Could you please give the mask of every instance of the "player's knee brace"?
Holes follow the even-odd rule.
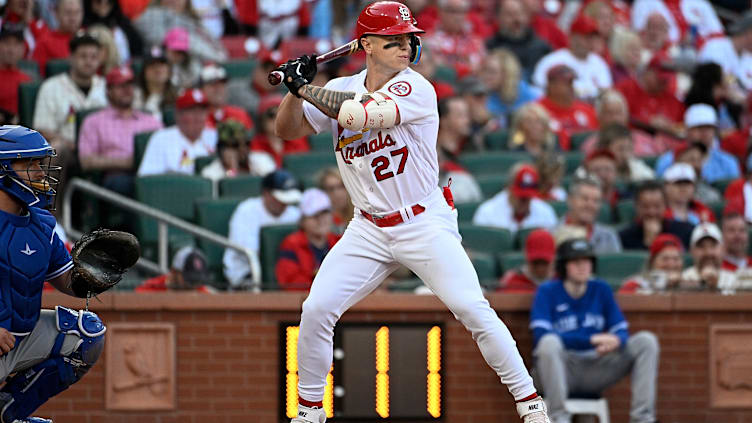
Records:
[[[104,347],[104,335],[106,328],[96,314],[86,311],[76,311],[58,306],[56,310],[56,322],[59,333],[57,336],[49,358],[28,369],[19,372],[7,381],[6,385],[0,390],[0,423],[10,423],[17,419],[22,419],[28,416],[49,399],[63,391],[83,377],[98,359]],[[61,350],[66,334],[77,334],[80,339],[71,353],[63,356]]]

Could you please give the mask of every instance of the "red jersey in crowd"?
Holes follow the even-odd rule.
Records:
[[[283,150],[279,152],[273,148],[267,135],[263,134],[258,134],[251,140],[250,151],[258,151],[265,152],[271,155],[275,161],[278,167],[282,167],[282,161],[285,154],[309,152],[310,148],[306,137],[303,137],[291,140],[285,140]]]
[[[575,100],[570,107],[566,107],[556,104],[547,97],[543,97],[538,102],[549,112],[551,119],[551,129],[558,135],[560,148],[566,151],[570,150],[570,136],[579,132],[598,130],[598,122],[595,109],[589,104],[581,101]]]
[[[236,106],[226,105],[207,115],[207,126],[214,129],[218,123],[229,119],[235,120],[243,124],[246,129],[251,129],[254,127],[253,123],[248,114],[244,109]]]
[[[730,271],[735,272],[740,269],[739,264],[732,262],[728,258],[724,258],[722,265],[722,269]],[[747,256],[745,264],[743,268],[748,269],[752,268],[752,256]]]
[[[279,258],[276,265],[275,272],[279,286],[283,290],[293,290],[304,291],[308,290],[324,258],[340,237],[332,233],[328,233],[327,245],[322,249],[318,249],[311,244],[303,231],[299,230],[287,236],[280,245]]]
[[[31,58],[36,46],[38,42],[46,33],[50,31],[43,19],[32,19],[28,25],[24,25],[24,36],[26,48],[26,57]],[[25,24],[24,18],[10,11],[7,11],[6,15],[0,18],[0,28],[5,23],[16,23]]]
[[[497,292],[516,293],[534,293],[537,289],[538,285],[524,274],[520,269],[514,269],[508,271],[502,276]]]
[[[18,88],[21,83],[29,81],[33,78],[20,70],[16,67],[5,67],[0,69],[0,81],[4,81],[0,85],[0,109],[10,112],[16,116],[18,113]]]
[[[679,123],[683,122],[684,106],[669,90],[656,94],[650,94],[643,89],[634,77],[623,80],[614,87],[623,94],[628,104],[629,112],[631,119],[646,123],[650,123],[653,118],[659,116],[663,116],[672,122]]]
[[[553,19],[541,14],[538,14],[532,17],[530,24],[536,35],[548,43],[553,50],[568,47],[568,36],[561,30]]]
[[[689,204],[689,208],[688,212],[689,216],[688,223],[697,224],[701,222],[716,222],[716,218],[714,212],[704,204],[702,202],[692,199]],[[674,217],[672,209],[667,207],[663,218],[679,220]]]
[[[148,292],[166,292],[170,290],[167,285],[168,274],[164,274],[156,277],[145,280],[143,283],[134,289],[135,292],[147,293]],[[193,291],[203,293],[213,293],[214,291],[211,287],[204,285],[199,285],[193,289]]]
[[[73,36],[72,34],[56,31],[48,31],[39,39],[33,53],[33,59],[38,63],[40,75],[44,76],[46,63],[50,60],[55,59],[62,59],[70,57],[69,43]]]

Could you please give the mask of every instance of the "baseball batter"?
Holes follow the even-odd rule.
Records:
[[[275,128],[282,138],[290,139],[331,130],[339,169],[356,210],[342,238],[325,258],[302,307],[298,352],[299,384],[299,412],[293,423],[325,423],[326,415],[322,405],[327,374],[333,359],[333,328],[343,313],[375,289],[399,264],[403,264],[421,278],[472,334],[486,360],[514,396],[520,416],[527,423],[549,423],[542,398],[538,396],[511,335],[482,294],[476,273],[462,246],[450,194],[445,197],[438,187],[438,169],[436,146],[439,122],[436,95],[431,83],[407,66],[420,58],[420,40],[415,34],[422,33],[407,6],[398,2],[383,1],[369,4],[360,14],[357,24],[357,36],[366,55],[367,68],[358,74],[332,80],[323,87],[309,85],[316,73],[315,56],[305,56],[289,61],[277,70],[284,73],[284,82],[290,91],[280,106]]]

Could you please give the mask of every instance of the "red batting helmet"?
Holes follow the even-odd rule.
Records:
[[[356,28],[358,39],[368,34],[379,35],[392,35],[418,33],[424,33],[425,31],[417,27],[417,22],[409,9],[405,4],[394,1],[380,1],[370,4],[362,10],[358,18]]]

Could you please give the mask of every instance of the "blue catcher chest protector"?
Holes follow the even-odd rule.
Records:
[[[51,166],[51,161],[56,155],[55,151],[39,132],[22,126],[12,125],[2,125],[0,129],[0,189],[26,205],[41,208],[53,208],[58,180],[52,173],[59,173],[61,167]],[[12,162],[20,160],[41,160],[39,171],[29,167],[20,173],[12,168]]]

